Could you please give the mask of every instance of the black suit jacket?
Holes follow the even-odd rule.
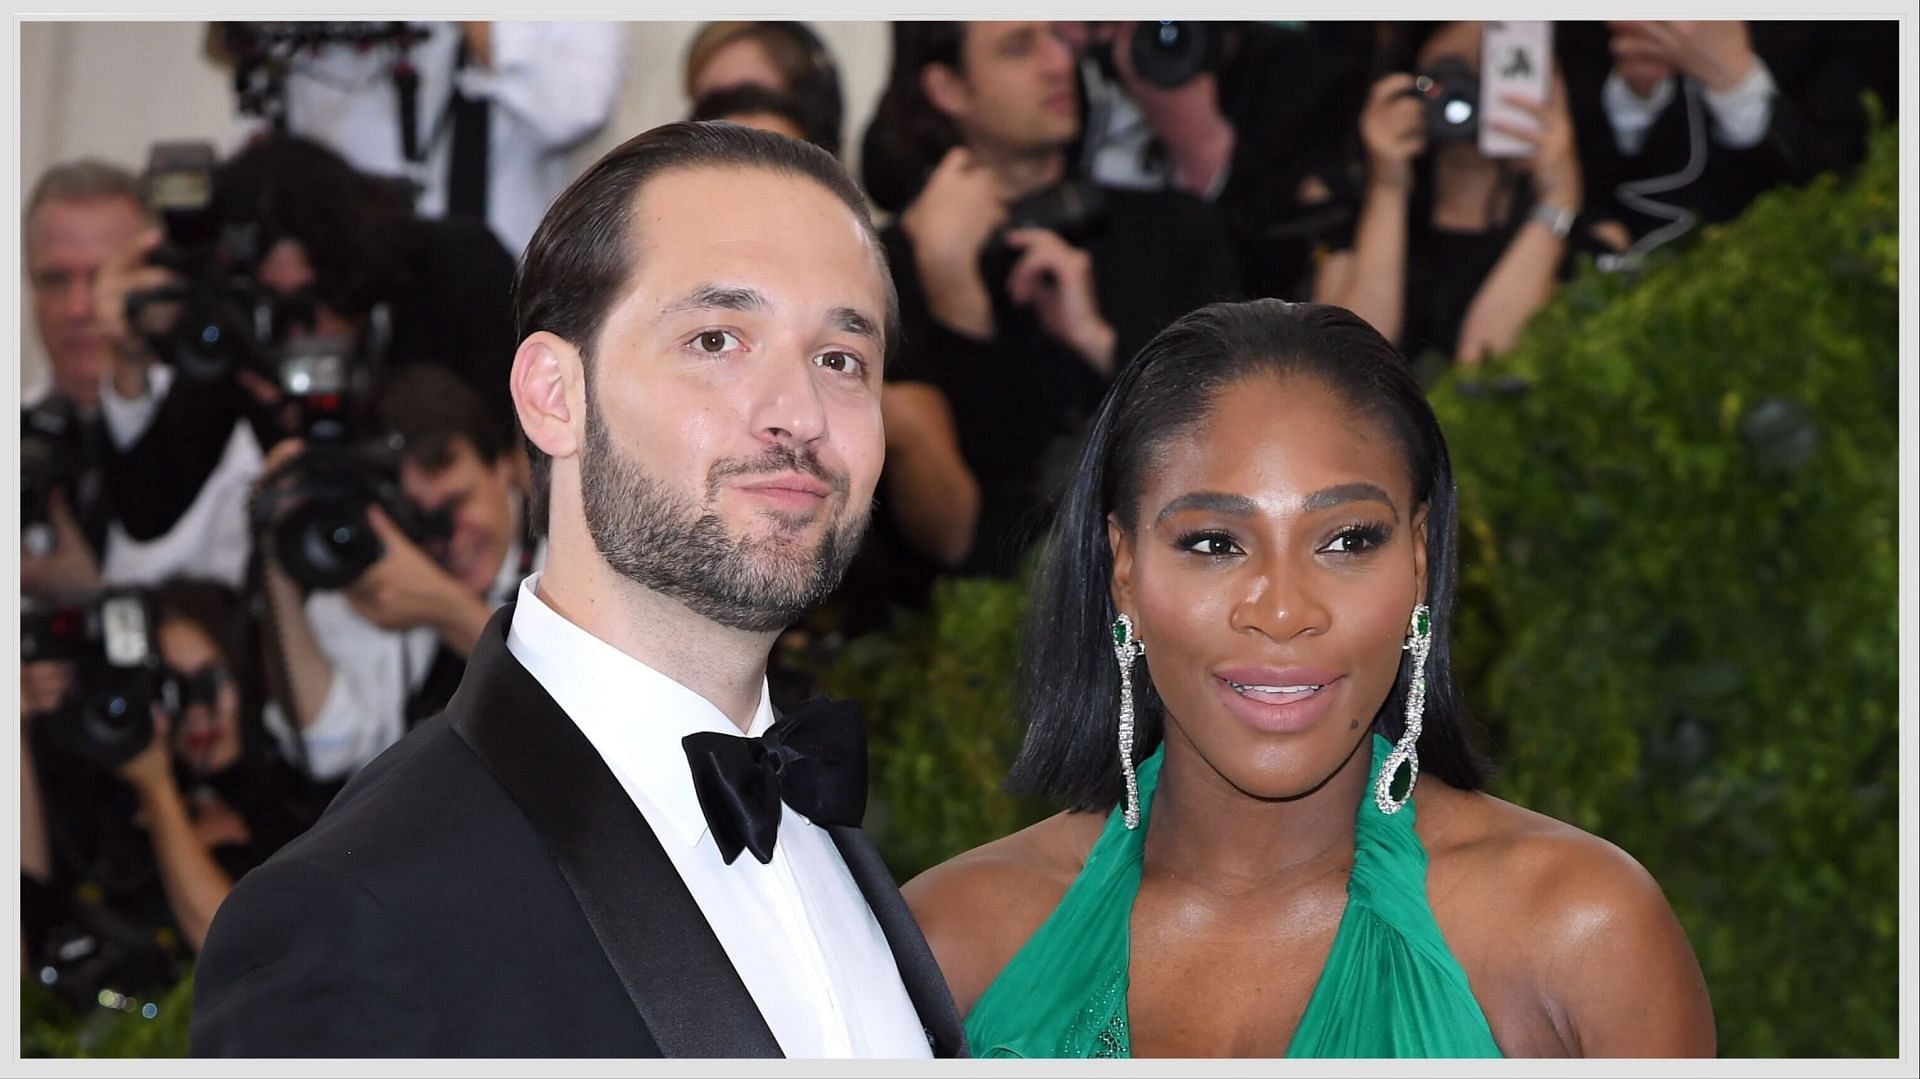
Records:
[[[191,1047],[194,1056],[780,1056],[779,1045],[655,836],[592,745],[505,647],[512,604],[489,622],[448,710],[418,727],[354,778],[315,827],[238,883],[213,922],[197,968]],[[875,914],[937,1056],[966,1055],[964,1033],[942,977],[887,868],[859,828],[830,828],[836,845]]]

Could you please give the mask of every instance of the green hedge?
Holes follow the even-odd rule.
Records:
[[[1725,1056],[1894,1055],[1897,1051],[1897,451],[1897,140],[1882,127],[1855,179],[1775,192],[1636,280],[1587,271],[1535,320],[1515,353],[1479,373],[1446,373],[1431,394],[1450,438],[1462,493],[1462,608],[1455,642],[1468,699],[1495,738],[1498,794],[1605,836],[1638,857],[1662,884],[1687,929],[1710,985]],[[1013,801],[998,789],[1019,734],[1009,697],[1020,599],[1017,585],[947,582],[929,615],[903,622],[896,637],[856,640],[828,678],[831,693],[863,699],[874,729],[873,821],[891,865],[902,877],[1035,818],[1042,809]]]
[[[1703,963],[1727,1055],[1895,1055],[1897,987],[1897,141],[1884,128],[1854,181],[1774,193],[1675,259],[1633,284],[1588,273],[1532,326],[1513,355],[1482,374],[1450,374],[1431,394],[1454,452],[1470,551],[1464,561],[1463,684],[1499,739],[1497,793],[1610,838],[1639,858],[1666,889]],[[1494,388],[1517,374],[1529,387],[1519,395]]]

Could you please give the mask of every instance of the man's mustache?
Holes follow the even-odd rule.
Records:
[[[774,445],[755,457],[726,459],[715,463],[709,471],[709,488],[717,490],[723,480],[736,477],[792,471],[802,472],[826,484],[842,499],[847,495],[850,485],[846,474],[828,469],[813,453],[804,453],[784,446]]]

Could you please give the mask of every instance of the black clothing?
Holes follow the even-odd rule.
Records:
[[[506,648],[511,604],[489,621],[448,712],[424,723],[359,772],[315,827],[237,885],[213,924],[196,972],[192,1052],[204,1056],[778,1056],[778,1044],[652,830],[588,739]],[[890,875],[859,828],[828,829],[892,948],[903,981],[939,1056],[965,1053],[964,1033],[940,973]]]
[[[1778,89],[1766,135],[1753,147],[1735,150],[1719,143],[1710,131],[1715,122],[1702,99],[1700,121],[1709,127],[1704,166],[1696,180],[1648,198],[1695,212],[1706,222],[1723,222],[1738,216],[1760,193],[1783,184],[1803,184],[1824,172],[1846,169],[1864,159],[1866,116],[1860,97],[1865,89],[1875,90],[1888,117],[1897,117],[1897,23],[1882,21],[1755,21],[1748,22],[1752,47],[1771,72]],[[1617,203],[1619,184],[1681,174],[1692,157],[1692,128],[1684,90],[1679,90],[1651,127],[1636,155],[1621,153],[1602,102],[1602,89],[1613,67],[1605,23],[1555,23],[1557,57],[1563,62],[1590,208],[1622,221],[1638,237],[1668,222]]]
[[[1013,306],[1004,286],[1014,252],[992,244],[982,256],[982,273],[993,299],[995,334],[981,342],[952,331],[933,319],[905,233],[896,224],[883,235],[901,303],[904,338],[887,370],[888,382],[924,382],[942,391],[951,409],[963,458],[979,483],[982,503],[975,543],[960,572],[1008,576],[1017,571],[1021,555],[1043,526],[1045,508],[1069,474],[1085,425],[1104,394],[1107,382],[1071,348],[1047,334],[1033,310]],[[1117,369],[1171,321],[1207,303],[1241,297],[1241,279],[1226,228],[1212,207],[1186,195],[1102,188],[1105,216],[1066,240],[1091,255],[1097,304],[1116,334],[1114,358]]]
[[[58,488],[63,491],[76,522],[97,559],[103,556],[113,508],[106,481],[106,465],[112,443],[104,420],[97,411],[87,416],[69,399],[55,392],[39,403],[22,411],[21,427],[22,441],[39,440],[45,447],[59,473]]]
[[[386,360],[387,371],[415,362],[444,365],[476,388],[502,433],[513,430],[514,416],[507,384],[515,347],[511,294],[515,262],[484,223],[464,220],[418,220],[416,241],[410,248],[409,289],[390,300],[391,338]],[[114,506],[131,538],[148,541],[168,532],[191,505],[218,462],[236,422],[249,422],[263,449],[280,440],[280,418],[232,381],[199,381],[177,376],[148,429],[134,445],[111,455],[106,480]]]

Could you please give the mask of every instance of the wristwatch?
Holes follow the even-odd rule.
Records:
[[[1530,219],[1543,225],[1557,238],[1564,240],[1571,232],[1577,216],[1577,211],[1542,203],[1535,205],[1530,214]]]

